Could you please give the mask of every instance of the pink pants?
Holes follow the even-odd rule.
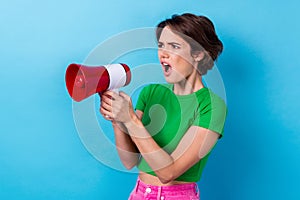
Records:
[[[199,200],[199,192],[198,187],[196,183],[191,183],[175,185],[167,186],[159,186],[149,185],[144,183],[138,178],[136,185],[134,189],[131,193],[128,200]]]

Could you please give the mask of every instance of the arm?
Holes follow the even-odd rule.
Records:
[[[204,128],[196,126],[190,127],[172,154],[169,154],[165,151],[156,143],[143,125],[140,119],[135,114],[132,108],[130,97],[120,92],[120,96],[114,93],[107,93],[112,97],[110,110],[105,113],[115,120],[123,123],[127,130],[132,140],[142,155],[150,166],[155,172],[162,183],[167,183],[177,178],[207,154],[214,145],[219,137],[219,134]]]
[[[127,127],[129,133],[131,136],[133,141],[147,162],[154,171],[162,183],[167,183],[177,178],[206,155],[212,148],[215,144],[219,136],[219,134],[204,128],[195,126],[190,127],[182,139],[177,147],[171,155],[170,155],[157,145],[138,118],[133,117],[133,119],[123,124]]]
[[[128,169],[132,169],[137,163],[140,157],[140,154],[136,146],[128,134],[127,130],[123,123],[115,121],[110,118],[107,118],[106,111],[111,109],[107,102],[111,100],[110,99],[107,95],[102,95],[101,98],[101,105],[100,112],[104,117],[105,118],[112,121],[113,131],[114,129],[115,141],[117,150],[122,163]],[[136,115],[140,120],[141,118],[143,113],[140,111],[136,111]]]

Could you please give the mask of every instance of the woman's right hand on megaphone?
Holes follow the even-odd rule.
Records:
[[[101,103],[100,112],[103,116],[106,119],[112,121],[125,123],[130,121],[131,120],[135,117],[136,117],[132,104],[131,98],[126,93],[122,92],[117,93],[113,91],[108,90],[101,94]]]

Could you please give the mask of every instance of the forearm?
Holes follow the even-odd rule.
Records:
[[[155,142],[140,120],[134,117],[130,122],[124,123],[132,140],[135,144],[139,150],[143,157],[162,182],[166,183],[174,179],[174,159]]]
[[[114,122],[113,125],[114,133],[115,137],[115,141],[118,153],[121,160],[124,166],[128,169],[130,169],[136,165],[139,159],[140,155],[137,148],[135,144],[127,133],[126,127],[121,123],[118,123]]]

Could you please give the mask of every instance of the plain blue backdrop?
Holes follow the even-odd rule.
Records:
[[[0,104],[1,108],[0,123],[0,199],[41,199],[70,200],[126,199],[135,182],[136,174],[116,170],[104,165],[93,157],[86,149],[78,136],[73,117],[72,102],[65,88],[64,76],[67,65],[73,62],[83,62],[92,49],[115,34],[137,28],[152,27],[162,20],[176,13],[190,12],[209,16],[215,24],[218,33],[225,46],[224,51],[218,61],[218,66],[226,88],[228,115],[224,136],[218,143],[209,160],[199,184],[202,200],[275,200],[279,199],[296,200],[300,199],[300,134],[299,97],[300,49],[299,0],[283,1],[262,0],[246,1],[231,0],[223,1],[184,1],[180,0],[124,1],[118,0],[104,1],[88,0],[84,1],[70,0],[58,1],[12,0],[0,2],[0,58],[1,66],[0,77],[1,93]]]

